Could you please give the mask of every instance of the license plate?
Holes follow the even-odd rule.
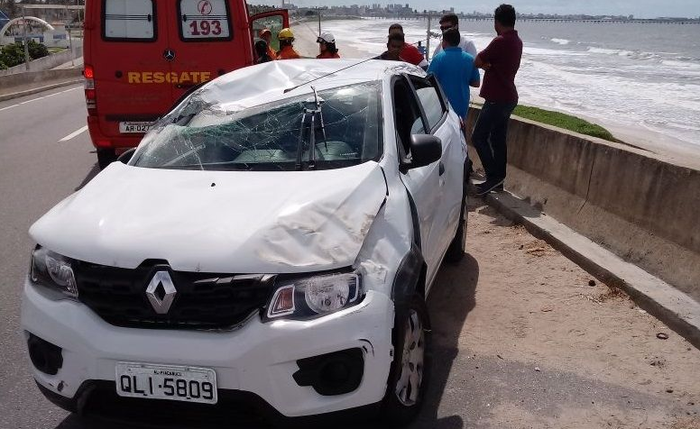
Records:
[[[116,387],[118,396],[154,399],[166,399],[180,401],[213,404],[217,403],[216,374],[214,370],[205,368],[149,364],[120,362],[116,366]]]
[[[120,122],[119,127],[120,133],[124,134],[139,133],[145,133],[151,129],[152,123],[150,122]]]

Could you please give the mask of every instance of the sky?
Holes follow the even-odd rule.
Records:
[[[594,15],[633,15],[639,18],[670,17],[686,17],[695,18],[700,17],[700,0],[535,0],[510,0],[510,4],[514,6],[518,12],[529,13],[587,14]],[[383,5],[390,3],[408,3],[412,8],[420,10],[427,9],[440,10],[455,7],[456,11],[470,12],[475,10],[479,12],[491,12],[502,2],[508,2],[508,0],[477,0],[473,1],[457,0],[450,1],[444,0],[343,0],[286,0],[298,6],[341,5],[379,3]],[[273,3],[277,0],[267,0]]]

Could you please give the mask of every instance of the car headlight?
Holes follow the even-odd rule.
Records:
[[[68,296],[74,298],[78,298],[78,290],[72,266],[73,260],[41,247],[38,245],[32,253],[30,272],[30,279],[33,283],[42,285],[62,292]]]
[[[268,319],[273,319],[285,317],[295,319],[304,320],[333,313],[357,304],[362,300],[362,291],[360,277],[358,273],[336,273],[286,280],[276,281],[274,294],[268,306],[266,314]]]

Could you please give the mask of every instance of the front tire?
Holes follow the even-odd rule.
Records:
[[[393,333],[395,350],[394,359],[390,373],[388,387],[383,401],[381,419],[387,424],[393,426],[402,426],[408,424],[416,418],[424,401],[429,381],[431,362],[431,352],[430,323],[426,305],[422,297],[415,294],[403,309],[397,309],[395,328]]]
[[[107,167],[108,165],[117,160],[116,153],[114,149],[97,149],[97,153],[98,165],[101,170]]]

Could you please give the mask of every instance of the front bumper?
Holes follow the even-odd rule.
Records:
[[[392,358],[391,332],[394,319],[394,305],[387,295],[370,291],[361,304],[331,315],[310,321],[277,321],[263,324],[257,315],[237,330],[215,332],[137,329],[115,327],[105,322],[83,304],[67,299],[56,300],[51,294],[27,281],[24,288],[21,324],[26,336],[30,333],[62,348],[63,365],[54,376],[34,369],[33,373],[37,382],[48,391],[69,399],[74,398],[81,385],[97,381],[114,382],[116,362],[133,362],[204,367],[216,370],[218,390],[249,392],[258,396],[285,417],[316,415],[378,403],[384,396]],[[364,374],[358,388],[350,393],[332,396],[322,396],[311,387],[300,387],[292,376],[299,370],[297,360],[358,347],[364,353]]]

